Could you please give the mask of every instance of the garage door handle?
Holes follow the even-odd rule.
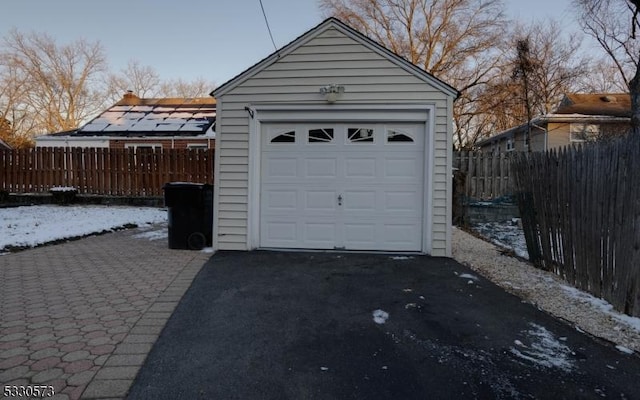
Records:
[[[342,202],[343,198],[341,194],[340,194],[337,199],[338,201],[338,205],[341,206],[342,204]]]

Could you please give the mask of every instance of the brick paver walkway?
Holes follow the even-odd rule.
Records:
[[[204,252],[168,250],[166,237],[155,240],[135,229],[86,238],[76,241],[0,256],[0,391],[7,385],[45,385],[54,387],[56,395],[53,399],[77,399],[120,398],[124,397],[136,374],[171,313],[197,273],[210,255]]]

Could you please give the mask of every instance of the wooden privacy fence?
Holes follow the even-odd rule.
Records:
[[[461,151],[456,151],[454,154],[453,167],[458,169],[466,177],[465,192],[466,196],[471,198],[485,200],[494,199],[503,196],[512,194],[512,180],[510,167],[511,153],[499,153],[495,154],[479,152]]]
[[[53,186],[75,187],[80,194],[123,196],[163,196],[162,186],[168,182],[177,182],[213,183],[213,171],[214,149],[165,149],[161,150],[141,149],[75,148],[32,148],[28,149],[0,151],[0,190],[15,193],[35,193],[48,192]]]
[[[515,186],[530,258],[539,267],[552,271],[571,284],[611,303],[615,309],[633,316],[640,316],[640,136],[607,143],[599,143],[579,148],[570,148],[542,153],[519,154],[514,161]]]

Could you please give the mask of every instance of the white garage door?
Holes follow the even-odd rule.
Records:
[[[261,186],[260,209],[260,246],[271,248],[294,248],[403,251],[421,251],[423,230],[424,135],[425,124],[407,124],[320,123],[316,124],[265,124],[262,128]]]

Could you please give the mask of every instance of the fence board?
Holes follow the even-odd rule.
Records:
[[[493,199],[504,196],[513,194],[513,185],[510,164],[512,153],[499,153],[493,154],[489,153],[465,151],[454,152],[453,166],[463,173],[466,181],[465,190],[465,195],[470,198],[485,200]]]
[[[632,136],[615,141],[542,153],[520,153],[513,160],[514,187],[522,215],[522,220],[531,260],[539,267],[553,271],[571,284],[611,303],[615,309],[633,316],[640,316],[640,196],[640,174],[636,174],[640,167],[640,137]]]
[[[0,189],[14,193],[36,193],[47,192],[54,186],[70,186],[76,188],[80,194],[112,195],[121,196],[163,196],[162,186],[168,181],[184,181],[213,184],[213,169],[214,149],[166,149],[159,151],[143,151],[136,154],[134,149],[74,148],[34,148],[26,149],[0,151]]]

